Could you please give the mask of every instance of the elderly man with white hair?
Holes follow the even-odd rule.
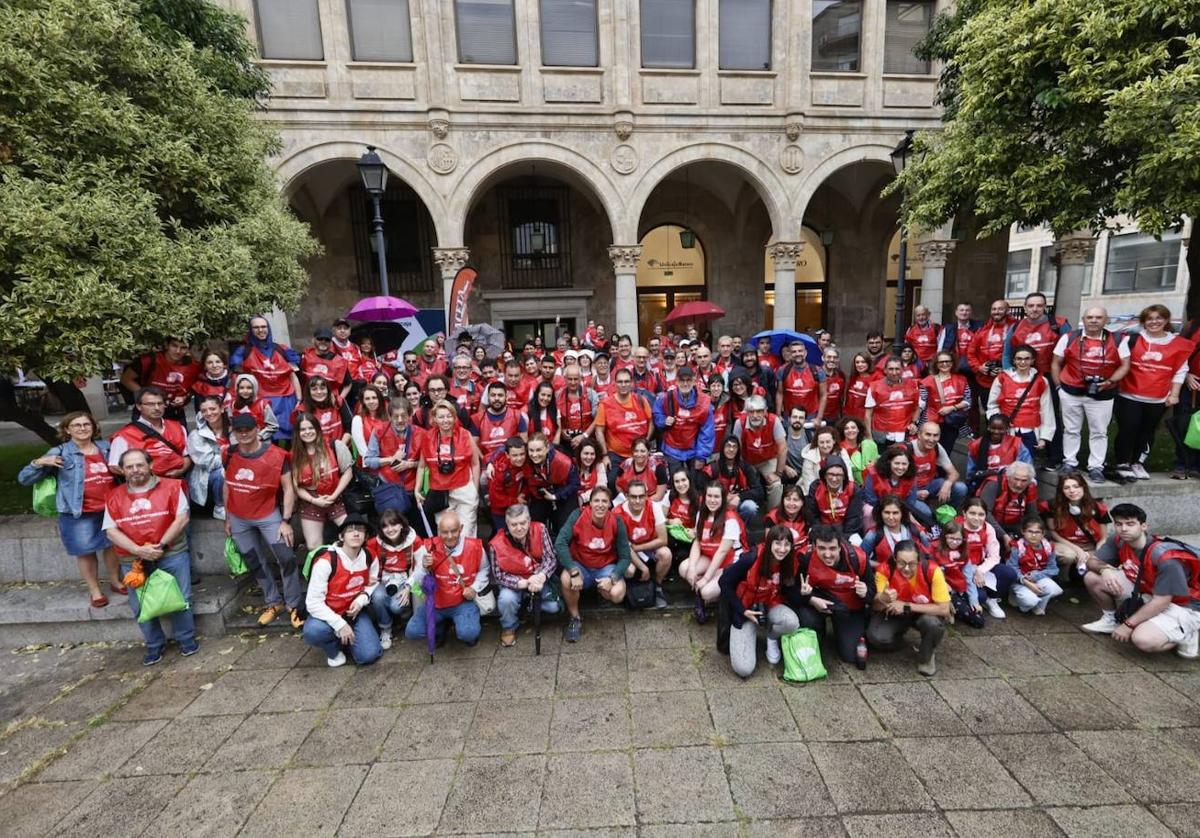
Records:
[[[1012,539],[1020,537],[1020,525],[1028,515],[1037,514],[1037,485],[1033,466],[1023,461],[1015,461],[1007,466],[1003,471],[985,480],[977,494],[986,504],[989,522],[995,526],[1003,548],[1007,550]]]
[[[767,492],[767,511],[779,507],[782,497],[782,483],[787,461],[787,441],[784,426],[777,415],[768,413],[765,397],[754,395],[746,399],[745,419],[737,419],[731,433],[741,443],[743,456],[762,476]]]
[[[1093,484],[1105,482],[1103,471],[1108,445],[1108,428],[1112,417],[1117,385],[1128,373],[1131,361],[1128,343],[1119,339],[1105,328],[1109,320],[1107,310],[1099,306],[1090,308],[1083,313],[1083,327],[1060,337],[1053,351],[1051,376],[1058,388],[1063,426],[1063,461],[1059,474],[1065,474],[1077,469],[1083,423],[1086,417],[1089,431],[1088,481]]]

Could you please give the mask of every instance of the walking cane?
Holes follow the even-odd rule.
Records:
[[[540,590],[536,593],[532,594],[532,609],[534,629],[535,655],[540,656],[541,638],[542,596]]]

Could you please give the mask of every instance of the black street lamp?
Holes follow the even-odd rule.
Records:
[[[381,200],[386,188],[388,169],[377,153],[374,146],[367,146],[367,151],[357,163],[364,187],[373,200],[374,215],[372,221],[372,233],[375,240],[381,284],[381,293],[385,296],[389,296],[389,290]]]
[[[899,357],[904,340],[905,327],[906,286],[907,233],[902,222],[900,229],[899,258],[893,346],[893,353]],[[909,129],[890,155],[893,166],[898,176],[903,173],[913,148],[913,138],[914,130]]]

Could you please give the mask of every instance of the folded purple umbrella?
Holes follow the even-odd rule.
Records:
[[[436,646],[436,616],[434,602],[436,583],[432,570],[428,570],[422,578],[421,587],[425,597],[424,607],[425,627],[427,639],[427,644],[431,662],[433,664]]]
[[[377,295],[362,299],[347,313],[347,318],[366,322],[377,321],[393,321],[398,319],[415,315],[418,309],[410,303],[397,297]]]

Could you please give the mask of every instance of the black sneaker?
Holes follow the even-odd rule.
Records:
[[[143,666],[150,667],[162,661],[163,653],[161,649],[158,650],[148,649],[145,654],[143,660]]]
[[[582,631],[582,623],[580,617],[574,616],[569,618],[564,631],[564,640],[569,643],[575,643],[580,639]]]
[[[655,608],[660,610],[668,607],[670,603],[668,598],[664,590],[660,585],[656,585],[655,592]]]
[[[200,648],[198,641],[194,641],[189,645],[180,644],[180,652],[181,656],[186,657],[196,654]]]

